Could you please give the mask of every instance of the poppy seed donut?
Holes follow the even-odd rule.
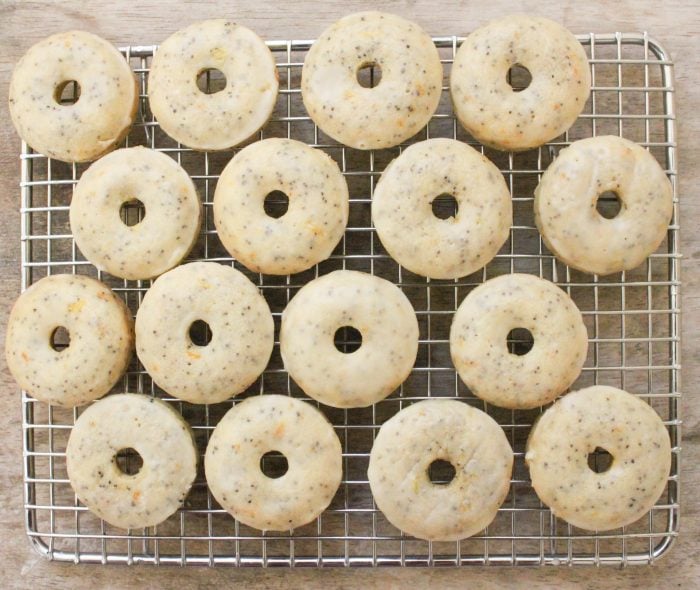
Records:
[[[670,181],[653,155],[640,146],[628,140],[614,136],[601,136],[577,141],[561,151],[544,173],[535,191],[534,207],[536,224],[547,247],[566,264],[581,271],[604,275],[635,268],[657,249],[665,237],[673,212],[673,191]],[[598,197],[605,191],[613,191],[622,205],[619,212],[613,219],[604,218],[597,210]]]
[[[24,291],[16,301],[9,316],[5,347],[8,368],[22,389],[38,400],[58,406],[71,407],[82,405],[103,396],[114,386],[125,371],[130,359],[134,341],[131,316],[124,303],[107,286],[92,278],[79,275],[60,274],[44,277]],[[70,339],[69,345],[60,351],[51,346],[54,331],[60,327],[66,328]]]
[[[292,299],[283,312],[280,336],[280,350],[284,365],[290,376],[308,395],[325,404],[340,408],[365,407],[385,398],[408,377],[415,361],[418,349],[419,327],[412,305],[400,289],[385,279],[356,271],[338,270],[313,280],[305,285]],[[342,352],[334,345],[334,337],[337,330],[348,325],[361,332],[362,340],[360,348],[352,352]]]
[[[392,14],[370,11],[345,16],[327,28],[313,44],[306,56],[302,71],[301,89],[303,102],[311,118],[322,131],[337,141],[353,148],[365,150],[387,148],[403,142],[417,133],[426,125],[437,108],[441,93],[443,72],[439,54],[430,36],[416,24]],[[363,88],[357,80],[358,70],[370,65],[381,67],[381,80],[375,88]]]
[[[184,500],[196,476],[197,454],[192,432],[180,414],[164,401],[144,395],[125,393],[108,396],[88,407],[77,420],[71,431],[66,450],[66,466],[71,486],[82,503],[92,512],[113,526],[126,529],[150,527],[161,523],[177,510]],[[144,462],[136,474],[125,473],[117,464],[117,453],[124,449],[134,449]]]
[[[178,267],[162,275],[146,293],[137,313],[135,329],[137,355],[157,385],[173,396],[192,403],[210,404],[223,401],[242,392],[257,379],[266,366],[272,352],[274,337],[274,326],[269,307],[255,285],[239,271],[231,267],[212,262],[192,262]],[[211,330],[211,340],[205,345],[195,345],[188,332],[195,321],[205,321]]]
[[[460,377],[475,395],[494,405],[512,409],[530,409],[549,403],[570,386],[579,375],[587,354],[588,337],[581,313],[568,295],[551,282],[531,275],[515,273],[490,279],[470,292],[460,305],[453,319],[450,334],[450,352]],[[533,337],[533,347],[525,354],[510,353],[506,345],[510,331],[517,328],[527,329]]]
[[[435,399],[415,403],[399,412],[382,425],[371,449],[368,472],[369,483],[377,506],[394,526],[417,538],[435,541],[454,541],[474,535],[486,527],[493,519],[508,493],[513,463],[513,452],[501,427],[486,413],[457,400]],[[447,484],[433,483],[429,477],[430,464],[437,460],[449,461],[455,470],[454,478]]]
[[[129,132],[137,111],[139,94],[136,80],[127,62],[119,51],[106,40],[85,31],[69,31],[47,37],[31,47],[16,65],[10,82],[9,103],[11,118],[20,136],[35,150],[49,157],[68,162],[82,162],[96,159],[119,143]],[[79,82],[80,96],[73,105],[59,103],[62,90],[69,81]]]
[[[263,40],[247,28],[221,18],[195,23],[173,34],[160,45],[156,51],[149,71],[148,94],[150,107],[161,128],[172,138],[189,147],[199,150],[222,150],[238,145],[256,133],[268,120],[274,108],[278,92],[278,74],[273,56]],[[208,69],[218,69],[226,77],[226,87],[221,91],[209,94],[201,91],[197,85],[197,77]]]
[[[669,434],[660,417],[649,405],[630,393],[608,386],[592,386],[566,395],[543,413],[529,434],[525,459],[530,471],[533,487],[543,503],[550,507],[554,515],[581,529],[607,531],[633,523],[650,510],[663,492],[670,472],[672,456]],[[588,466],[588,456],[598,447],[605,449],[612,457],[612,463],[606,471],[598,473]]]
[[[440,138],[427,140],[411,145],[385,169],[376,186],[372,201],[372,218],[382,244],[394,259],[411,272],[432,278],[449,279],[465,276],[483,267],[494,257],[508,237],[512,219],[512,205],[509,190],[498,168],[484,156],[468,145],[451,139]],[[459,206],[455,216],[443,219],[436,216],[431,207],[433,200],[445,192],[452,195]]]
[[[590,92],[591,78],[587,57],[581,43],[566,29],[557,23],[546,18],[521,15],[510,15],[490,22],[471,33],[458,49],[452,67],[450,81],[451,95],[455,113],[463,127],[481,143],[501,150],[518,151],[537,147],[559,136],[571,127],[583,109]],[[531,75],[531,83],[521,91],[515,91],[507,81],[509,69],[515,65],[525,67]]]
[[[177,265],[190,251],[198,237],[201,215],[201,205],[193,183],[188,174],[171,158],[163,153],[139,146],[117,150],[94,163],[81,177],[74,190],[70,208],[70,224],[76,244],[85,257],[98,268],[115,276],[131,280],[153,278]],[[128,226],[120,217],[120,207],[134,200],[141,201],[145,209],[143,219],[135,225]]]
[[[223,245],[233,257],[255,272],[277,275],[293,274],[307,269],[329,257],[343,235],[348,220],[349,206],[348,187],[338,165],[325,153],[296,140],[273,138],[255,142],[241,150],[225,167],[217,183],[213,208],[215,225]],[[288,198],[288,210],[280,217],[273,217],[264,210],[265,199],[272,191],[282,191]]]
[[[311,522],[328,507],[342,479],[342,448],[334,429],[323,414],[313,406],[300,400],[280,395],[263,395],[249,398],[237,404],[225,414],[212,433],[205,455],[206,478],[212,494],[223,508],[243,524],[263,530],[290,530]],[[261,470],[261,457],[270,451],[278,451],[286,457],[288,464],[287,472],[276,478],[269,477]]]

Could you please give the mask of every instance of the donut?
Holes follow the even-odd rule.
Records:
[[[274,58],[263,40],[252,31],[231,21],[216,19],[195,23],[173,34],[158,47],[152,60],[148,81],[148,96],[151,110],[163,131],[178,142],[197,150],[222,150],[238,145],[258,132],[270,117],[276,102],[278,91],[278,75]],[[213,69],[219,70],[225,77],[226,83],[224,90],[208,94],[198,88],[197,79],[200,74]]]
[[[673,192],[671,184],[657,160],[644,148],[625,139],[613,136],[601,136],[577,141],[561,151],[544,173],[536,190],[534,204],[536,224],[547,247],[561,260],[571,267],[586,272],[604,275],[635,268],[659,247],[665,236],[673,213]],[[607,191],[615,192],[621,204],[620,212],[612,219],[605,218],[597,211],[597,202],[600,195]]]
[[[186,172],[174,160],[162,153],[141,146],[117,150],[96,162],[83,174],[75,187],[70,207],[70,225],[76,244],[84,256],[99,269],[118,277],[132,280],[153,278],[177,265],[190,251],[198,237],[201,215],[201,205],[192,181]],[[127,225],[120,217],[120,208],[135,200],[140,201],[145,211],[142,219],[134,225]]]
[[[372,218],[382,245],[395,260],[411,272],[432,278],[451,279],[467,275],[486,265],[497,253],[508,237],[512,219],[512,205],[509,190],[498,168],[484,156],[468,145],[451,139],[442,138],[427,140],[411,145],[385,169],[375,188],[372,204]],[[443,193],[454,197],[458,207],[455,216],[442,219],[433,214],[432,202]]]
[[[193,403],[209,404],[223,401],[243,391],[256,380],[265,368],[272,352],[274,340],[274,324],[269,307],[255,285],[240,272],[231,267],[212,262],[194,262],[176,268],[159,277],[145,295],[137,313],[135,326],[137,354],[142,364],[158,386],[175,397]],[[211,332],[211,341],[198,345],[191,339],[190,330],[196,321],[205,321]]]
[[[262,530],[290,530],[311,522],[327,508],[340,484],[342,477],[342,451],[340,442],[331,425],[319,410],[300,400],[280,395],[263,395],[246,399],[229,410],[213,431],[205,455],[205,469],[207,481],[212,494],[222,507],[243,524]],[[285,456],[288,464],[288,470],[278,478],[270,477],[261,470],[262,455],[276,450]]]
[[[583,109],[590,92],[591,78],[586,53],[576,37],[559,24],[545,18],[520,15],[511,15],[492,21],[471,33],[458,49],[451,69],[450,88],[454,111],[461,125],[476,139],[486,145],[500,150],[519,151],[537,147],[559,136],[571,127]],[[518,91],[508,83],[509,68],[516,65],[527,68],[532,80],[525,89]]]
[[[371,11],[352,14],[340,19],[324,31],[307,53],[302,70],[301,91],[303,102],[310,117],[323,132],[335,140],[350,147],[363,150],[387,148],[402,143],[419,132],[429,121],[438,106],[441,93],[443,72],[439,54],[430,36],[416,24],[393,14]],[[364,88],[357,80],[359,70],[369,66],[381,68],[381,79],[375,88]]]
[[[104,284],[87,276],[60,274],[44,277],[23,292],[13,306],[8,321],[5,349],[8,368],[20,387],[37,400],[57,406],[73,407],[85,404],[106,394],[117,382],[128,366],[133,345],[132,319],[124,303]],[[61,326],[67,331],[70,341],[65,349],[54,348],[53,335]]]
[[[184,500],[196,476],[197,452],[192,432],[180,414],[164,401],[144,395],[124,393],[109,396],[91,405],[80,415],[71,431],[66,450],[66,465],[70,484],[81,502],[92,512],[111,525],[124,529],[150,527],[161,523],[177,510]],[[132,449],[137,452],[143,462],[138,472],[131,474],[122,470],[117,461],[118,451]]]
[[[12,121],[20,137],[35,150],[51,158],[68,162],[81,162],[94,160],[113,148],[125,138],[135,118],[139,96],[137,82],[127,62],[119,51],[107,41],[93,34],[82,31],[69,31],[50,36],[33,45],[18,62],[12,74],[9,92],[9,108]],[[79,84],[79,96],[75,104],[62,104],[60,100],[63,89],[71,80]]]
[[[665,488],[672,461],[670,438],[661,418],[649,405],[633,395],[617,388],[606,386],[593,386],[565,395],[542,414],[529,435],[525,459],[529,469],[533,487],[543,503],[549,506],[554,515],[581,529],[603,531],[618,528],[635,522],[652,508]],[[597,448],[605,449],[613,458],[608,470],[598,473],[590,468],[587,459]]]
[[[348,220],[349,200],[347,184],[338,166],[327,154],[295,140],[272,138],[254,143],[241,150],[225,167],[216,186],[213,209],[215,225],[222,243],[232,256],[253,271],[267,274],[284,275],[303,271],[328,258],[342,237]],[[266,197],[275,191],[282,191],[288,198],[288,210],[277,218],[267,214],[264,207]]]
[[[284,365],[290,376],[309,396],[327,405],[340,408],[365,407],[383,399],[398,387],[409,375],[417,356],[419,333],[418,322],[412,305],[400,289],[387,280],[358,271],[338,270],[313,280],[300,289],[283,311],[280,334],[280,350]],[[342,352],[334,344],[335,331],[348,326],[354,328],[361,334],[361,346],[353,352]]]
[[[553,283],[531,275],[515,273],[490,279],[470,292],[460,305],[454,316],[450,332],[450,350],[453,362],[461,379],[475,395],[493,405],[513,409],[530,409],[549,403],[566,390],[578,377],[587,355],[588,343],[587,331],[581,313],[570,297]],[[524,354],[508,351],[507,342],[510,331],[518,328],[529,330],[533,340],[532,348]]]
[[[486,527],[493,519],[508,493],[513,462],[513,452],[501,427],[486,413],[455,400],[433,399],[415,403],[400,411],[382,425],[372,446],[368,471],[369,484],[377,506],[393,526],[420,539],[435,541],[453,541],[472,536]],[[437,460],[448,461],[454,469],[454,478],[447,483],[433,483],[429,476],[430,465]]]

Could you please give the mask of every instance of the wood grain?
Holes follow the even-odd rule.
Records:
[[[700,237],[694,226],[700,222],[700,205],[694,197],[695,188],[700,184],[700,149],[697,139],[700,133],[700,7],[696,2],[593,1],[584,3],[568,0],[461,2],[451,0],[376,2],[354,0],[317,2],[298,0],[294,3],[241,0],[237,2],[89,2],[25,2],[0,0],[0,97],[6,96],[12,66],[30,45],[49,34],[74,27],[89,30],[117,44],[145,44],[162,40],[170,33],[195,20],[225,16],[246,25],[266,38],[314,38],[330,23],[347,12],[375,8],[396,12],[420,23],[431,34],[464,34],[492,18],[515,11],[543,15],[557,20],[575,32],[647,31],[669,49],[676,63],[676,101],[679,123],[679,192],[681,203],[683,300],[683,375],[682,534],[669,555],[652,567],[620,569],[564,568],[518,568],[425,569],[299,570],[254,570],[76,566],[47,562],[32,551],[23,532],[20,405],[16,387],[3,361],[0,366],[0,386],[4,394],[0,399],[0,521],[0,586],[8,587],[56,588],[125,587],[129,586],[198,588],[216,584],[244,583],[269,588],[293,586],[340,588],[365,585],[388,587],[460,587],[471,584],[486,588],[522,587],[549,588],[697,587],[700,579],[700,565],[696,557],[700,548],[700,501],[695,490],[700,484],[700,410],[696,391],[700,385],[700,353],[695,336],[700,326]],[[9,120],[5,98],[0,98],[0,236],[0,332],[3,342],[7,313],[19,290],[19,141]]]

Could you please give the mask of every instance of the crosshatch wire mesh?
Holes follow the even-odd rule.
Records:
[[[509,239],[494,260],[475,274],[453,281],[424,279],[401,268],[386,254],[371,225],[370,206],[374,186],[383,169],[405,146],[367,153],[349,149],[328,138],[306,117],[299,90],[301,67],[311,41],[270,41],[280,75],[280,94],[274,115],[258,137],[293,137],[325,151],[338,162],[348,181],[351,199],[348,229],[330,259],[303,273],[282,278],[251,273],[231,259],[218,240],[212,218],[212,199],[217,177],[236,149],[221,153],[196,153],[173,142],[159,128],[148,109],[145,87],[154,46],[126,47],[122,51],[140,81],[140,116],[125,145],[145,144],[176,159],[191,175],[205,204],[201,236],[189,259],[206,259],[238,267],[258,285],[272,308],[276,326],[276,344],[269,367],[255,385],[237,399],[265,392],[305,397],[283,369],[278,344],[280,314],[291,297],[310,279],[341,267],[369,272],[395,282],[412,301],[421,327],[417,364],[406,382],[387,399],[365,409],[343,410],[321,407],[335,427],[344,449],[344,479],[329,509],[315,521],[292,532],[266,534],[240,524],[220,509],[208,492],[201,469],[183,508],[161,525],[143,530],[122,531],[102,522],[77,502],[67,479],[64,453],[70,428],[81,411],[49,407],[22,394],[26,530],[35,548],[51,559],[74,562],[282,566],[648,563],[666,552],[678,532],[680,396],[679,253],[673,66],[665,50],[645,34],[579,35],[589,56],[594,89],[583,113],[567,134],[536,150],[514,154],[497,152],[480,146],[459,127],[452,113],[447,85],[452,60],[461,37],[435,38],[445,69],[442,101],[426,129],[409,143],[432,137],[454,137],[476,146],[501,168],[513,196],[514,220]],[[534,494],[524,462],[524,446],[530,427],[542,410],[514,411],[491,407],[473,396],[457,377],[449,357],[448,330],[455,309],[472,288],[490,277],[524,271],[553,281],[570,294],[582,311],[590,338],[589,355],[574,389],[597,383],[626,388],[652,405],[664,420],[673,441],[673,464],[666,491],[651,512],[633,525],[599,534],[579,530],[554,517]],[[421,398],[452,397],[485,410],[502,426],[516,454],[510,493],[492,524],[484,532],[460,542],[424,542],[404,535],[388,523],[373,503],[366,477],[369,451],[378,427],[402,407]],[[576,139],[604,134],[621,135],[648,148],[665,169],[674,187],[674,213],[665,242],[644,264],[634,270],[603,277],[578,272],[558,262],[544,246],[534,225],[531,196],[541,174],[560,149]],[[96,276],[112,287],[135,313],[150,281],[121,281],[97,270],[77,250],[67,221],[72,188],[87,166],[64,164],[34,153],[23,143],[21,159],[21,245],[23,289],[49,273],[77,273]],[[208,406],[184,404],[158,390],[135,358],[116,390],[153,394],[173,404],[193,427],[200,453],[204,452],[210,432],[234,401]],[[123,211],[124,222],[135,223],[143,212],[134,206]],[[221,84],[207,73],[204,84]],[[375,72],[362,72],[373,84]],[[521,346],[517,333],[510,346]]]

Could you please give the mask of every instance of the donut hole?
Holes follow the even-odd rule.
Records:
[[[373,88],[379,85],[382,77],[382,70],[379,64],[373,61],[363,62],[358,68],[356,72],[356,78],[359,85],[364,88]]]
[[[272,479],[276,479],[281,477],[287,473],[289,467],[287,458],[281,452],[272,450],[266,453],[260,458],[260,468],[263,474]]]
[[[456,469],[449,461],[438,459],[430,463],[427,470],[428,477],[433,484],[438,485],[447,485],[452,482],[456,475]]]
[[[362,344],[362,334],[355,328],[351,326],[342,326],[334,333],[334,343],[337,350],[343,353],[350,353],[354,352],[360,348]]]
[[[208,345],[212,339],[212,332],[208,323],[202,320],[196,320],[189,326],[188,335],[192,344],[203,347]]]
[[[124,224],[130,227],[137,225],[142,221],[146,213],[145,205],[138,199],[134,198],[124,202],[120,207],[120,218]]]
[[[119,450],[115,455],[114,460],[118,469],[126,475],[135,475],[140,472],[143,465],[143,459],[139,453],[135,449],[128,447]]]
[[[457,201],[453,195],[446,193],[444,193],[437,196],[431,203],[432,211],[435,216],[440,219],[447,219],[456,217],[458,210],[458,205]]]
[[[198,89],[205,94],[214,94],[223,91],[227,84],[227,80],[223,72],[215,68],[204,68],[198,72],[196,82]]]
[[[534,345],[534,338],[531,332],[525,328],[515,328],[508,333],[507,338],[508,349],[510,353],[519,356],[523,356],[530,352]]]
[[[522,64],[516,63],[509,68],[506,75],[506,80],[514,92],[520,92],[526,89],[532,83],[532,76],[529,70],[524,66]]]
[[[613,191],[605,191],[598,196],[596,203],[596,210],[604,219],[614,219],[620,212],[622,208],[622,201],[617,193]]]
[[[596,447],[594,451],[588,454],[587,461],[589,468],[596,473],[603,473],[609,470],[613,461],[613,456],[605,449],[601,447]]]
[[[54,99],[57,104],[64,106],[69,106],[74,104],[79,100],[81,93],[81,88],[79,83],[75,80],[67,80],[59,83],[54,90]]]
[[[57,326],[52,332],[50,338],[50,345],[53,350],[60,352],[69,347],[70,343],[70,334],[68,330],[63,326]]]
[[[267,194],[264,200],[264,210],[267,215],[275,219],[280,218],[287,213],[289,205],[289,198],[283,191],[276,190]]]

